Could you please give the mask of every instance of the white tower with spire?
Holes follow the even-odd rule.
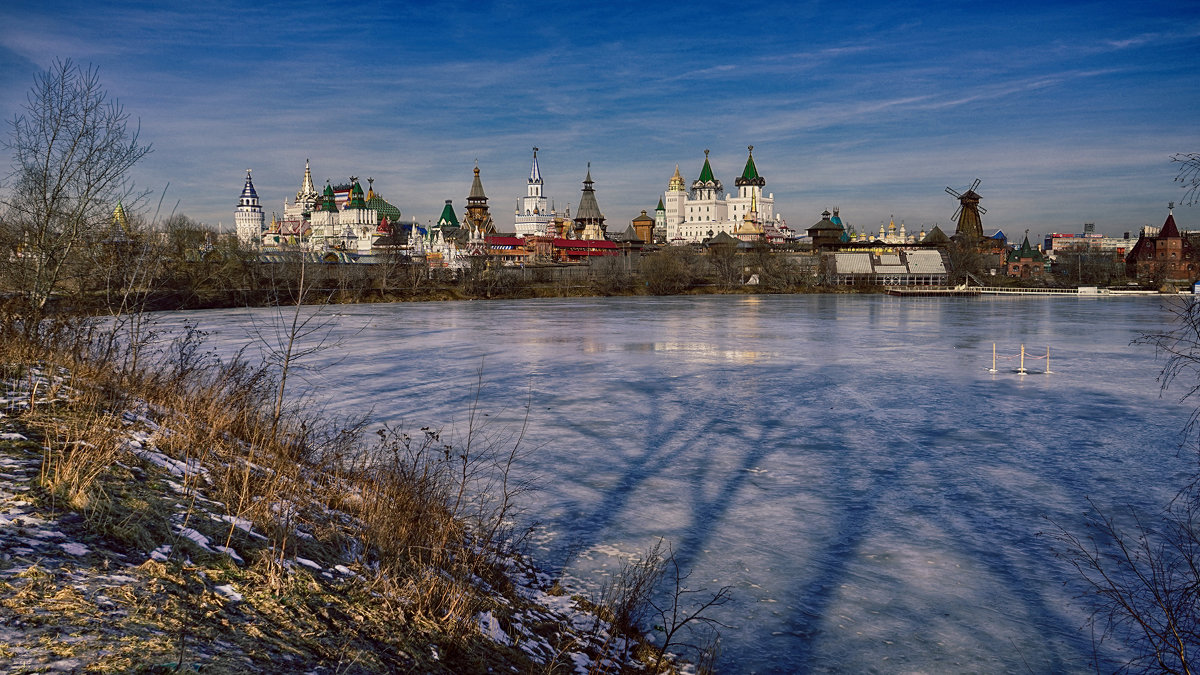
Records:
[[[236,232],[240,243],[244,246],[256,248],[262,246],[262,236],[264,221],[264,214],[251,179],[251,170],[247,169],[245,184],[238,205],[235,210],[235,218]]]
[[[544,193],[544,185],[537,159],[538,148],[534,146],[531,169],[527,185],[527,194],[519,200],[515,214],[514,231],[518,237],[546,235],[554,219],[554,215],[548,205],[548,200]]]
[[[668,188],[662,199],[665,236],[668,243],[684,243],[680,228],[685,219],[685,207],[688,197],[685,185],[679,169],[680,165],[676,164],[674,173],[669,182]]]

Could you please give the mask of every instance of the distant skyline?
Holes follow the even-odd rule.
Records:
[[[560,210],[577,205],[588,162],[609,230],[622,230],[643,208],[651,213],[677,164],[687,184],[698,176],[707,148],[717,177],[731,193],[752,144],[757,167],[792,229],[803,231],[836,205],[844,220],[869,233],[893,216],[912,232],[938,224],[950,231],[956,202],[943,188],[962,189],[979,177],[986,233],[1001,228],[1011,238],[1081,230],[1086,221],[1113,235],[1164,221],[1168,202],[1182,199],[1171,154],[1200,151],[1200,2],[955,4],[728,3],[720,4],[476,2],[466,6],[302,3],[209,3],[160,8],[146,3],[42,2],[0,7],[0,111],[7,123],[18,113],[35,75],[59,57],[97,66],[104,86],[141,125],[141,138],[155,149],[134,171],[138,186],[156,192],[142,211],[150,216],[164,188],[163,207],[230,231],[245,172],[250,167],[266,212],[280,212],[299,187],[307,157],[317,182],[373,177],[375,188],[409,219],[435,221],[447,198],[462,213],[476,160],[498,229],[511,231],[515,201],[525,193],[532,147],[537,145],[546,194]],[[1180,228],[1200,230],[1200,205],[1175,209]]]

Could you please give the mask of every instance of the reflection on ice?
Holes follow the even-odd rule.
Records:
[[[724,665],[735,671],[1086,672],[1091,654],[1074,575],[1036,534],[1053,521],[1076,526],[1089,496],[1102,506],[1130,504],[1146,515],[1170,498],[1191,464],[1176,451],[1187,410],[1158,394],[1154,353],[1128,344],[1141,331],[1161,327],[1167,316],[1155,297],[1083,302],[1073,298],[927,299],[822,295],[794,296],[590,299],[360,306],[346,313],[344,354],[331,354],[315,394],[335,412],[373,409],[378,420],[439,427],[463,423],[483,364],[480,401],[492,424],[518,424],[528,402],[532,411],[526,442],[541,448],[520,470],[541,477],[541,491],[531,498],[531,518],[544,524],[531,543],[540,560],[586,587],[618,567],[621,561],[666,536],[697,580],[735,586],[735,602],[721,608]],[[993,343],[1052,349],[1054,374],[989,373]],[[245,312],[190,313],[233,349],[245,340]]]

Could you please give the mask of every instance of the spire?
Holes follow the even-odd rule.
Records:
[[[670,180],[668,188],[668,191],[673,191],[682,192],[686,191],[685,185],[679,170],[679,165],[676,163],[674,174]]]
[[[297,193],[296,198],[296,203],[314,202],[318,196],[313,183],[308,159],[306,159],[306,163],[304,176],[301,188]]]
[[[486,202],[487,198],[483,189],[480,178],[480,171],[477,163],[474,169],[474,176],[472,186],[468,197],[468,201],[479,200]]]
[[[592,224],[604,231],[604,217],[600,211],[595,195],[593,186],[594,182],[590,174],[590,163],[589,161],[586,177],[583,183],[581,198],[575,219],[576,229],[583,229],[587,224]]]
[[[743,173],[734,183],[738,186],[756,186],[761,187],[765,185],[765,180],[759,175],[752,154],[753,144],[748,147],[749,155]]]
[[[439,228],[459,228],[459,222],[452,206],[452,200],[445,200],[445,205],[441,214],[437,222]]]
[[[321,211],[337,213],[337,207],[335,194],[328,180],[327,180],[321,204]]]
[[[542,184],[542,179],[537,159],[537,153],[539,149],[536,145],[533,149],[533,157],[530,176],[528,183],[531,184]]]
[[[700,176],[692,185],[692,190],[694,191],[703,189],[712,191],[719,194],[723,189],[722,182],[716,179],[711,168],[708,155],[710,151],[706,148],[705,153],[705,161]],[[713,194],[708,197],[712,198]]]
[[[364,195],[359,182],[356,176],[351,176],[350,179],[352,183],[350,193],[349,202],[346,208],[353,209],[363,209],[367,208],[365,202]]]
[[[467,201],[467,213],[463,224],[472,231],[477,230],[485,234],[491,234],[495,232],[495,227],[487,204],[488,200],[482,186],[478,164],[476,162],[472,186]]]
[[[1159,238],[1176,238],[1180,237],[1178,229],[1173,217],[1173,201],[1169,207],[1169,214],[1160,231]]]
[[[246,169],[246,185],[242,187],[242,195],[238,202],[238,206],[250,206],[254,207],[258,206],[258,193],[254,188],[254,181],[250,180],[250,169]]]
[[[112,218],[114,226],[126,231],[128,230],[129,224],[122,202],[118,199],[118,203],[113,212]]]
[[[702,182],[709,182],[714,180],[714,176],[709,161],[709,156],[710,150],[705,148],[705,160],[698,180]]]
[[[663,198],[660,196],[657,207],[656,206],[656,211],[665,211],[664,203],[663,202]]]

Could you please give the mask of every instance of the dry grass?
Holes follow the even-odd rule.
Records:
[[[198,336],[190,331],[151,367],[130,368],[119,356],[96,354],[97,329],[82,320],[52,322],[32,336],[10,317],[0,320],[0,360],[9,378],[19,373],[37,381],[28,403],[8,410],[43,448],[36,495],[48,508],[79,513],[99,546],[126,550],[142,560],[161,542],[174,542],[172,556],[163,563],[147,562],[139,572],[154,582],[121,590],[130,628],[94,667],[110,671],[148,668],[147,664],[187,661],[188,645],[238,636],[240,653],[255,663],[335,663],[348,672],[391,670],[484,670],[499,652],[512,652],[502,659],[529,669],[531,663],[517,650],[500,647],[480,636],[474,617],[481,611],[510,612],[479,588],[479,580],[500,588],[507,580],[496,556],[513,542],[505,522],[511,515],[511,493],[496,502],[482,496],[479,490],[505,484],[513,455],[495,457],[474,437],[461,448],[444,442],[436,431],[423,430],[414,436],[388,428],[369,444],[361,437],[362,422],[332,425],[301,417],[296,408],[284,408],[277,424],[272,412],[277,384],[269,372],[240,358],[218,363],[199,348]],[[7,595],[10,610],[87,618],[98,613],[89,599],[70,596],[65,580],[27,579]],[[171,476],[149,461],[136,462],[127,441],[131,429],[146,430],[145,447],[167,456],[181,471]],[[241,553],[244,565],[205,551],[178,534],[185,526]],[[327,568],[348,561],[354,575],[334,580],[315,576],[294,562],[302,556]],[[234,615],[213,588],[228,581],[250,590]],[[235,658],[216,669],[236,672],[246,665]],[[182,523],[171,516],[176,499],[184,501]],[[252,522],[253,537],[237,523]]]

